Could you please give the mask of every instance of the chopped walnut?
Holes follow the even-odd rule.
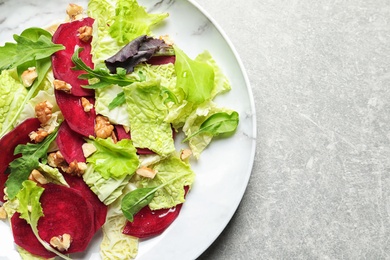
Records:
[[[147,167],[143,166],[143,167],[138,168],[136,171],[137,174],[141,176],[153,179],[157,173],[157,171]]]
[[[48,182],[47,180],[38,170],[34,169],[31,173],[28,179],[41,184],[47,184]]]
[[[73,176],[82,176],[85,172],[87,168],[87,165],[85,164],[87,163],[74,161],[70,163],[68,167],[64,167],[62,168],[66,171],[65,172]]]
[[[21,78],[24,86],[28,88],[29,87],[31,87],[33,83],[38,76],[37,72],[35,67],[30,67],[22,73]]]
[[[94,129],[96,136],[97,137],[105,139],[106,138],[110,137],[113,131],[114,127],[109,121],[107,117],[99,115],[96,118],[96,123]]]
[[[7,214],[3,206],[0,206],[0,219],[6,219],[7,218]]]
[[[91,103],[90,102],[87,98],[83,97],[82,96],[81,101],[82,105],[85,112],[90,112],[93,107],[93,104]]]
[[[36,116],[41,123],[43,125],[47,124],[49,120],[50,120],[52,116],[52,112],[53,106],[50,102],[46,101],[39,103],[35,106],[35,110]]]
[[[97,149],[96,148],[92,143],[85,143],[82,145],[82,149],[84,157],[87,158],[95,152],[96,152]]]
[[[64,235],[56,236],[52,237],[50,240],[50,244],[57,249],[62,252],[68,250],[71,244],[72,240],[71,236],[68,234],[62,234]]]
[[[66,11],[70,19],[70,20],[74,20],[81,19],[82,18],[83,8],[83,7],[76,4],[70,3],[67,8]]]
[[[92,37],[92,27],[88,26],[83,26],[78,29],[79,35],[79,39],[84,42],[88,42]]]
[[[49,134],[47,131],[41,128],[36,131],[34,131],[29,134],[30,140],[35,142],[38,143],[42,142]]]
[[[182,161],[183,159],[183,161],[187,159],[192,155],[192,151],[189,149],[183,149],[181,152],[180,157]]]
[[[70,93],[72,86],[64,81],[55,79],[53,82],[54,87],[56,90],[60,90],[65,92]]]
[[[167,35],[162,35],[164,36],[160,36],[159,39],[164,41],[167,45],[173,45],[174,43],[172,39]]]
[[[66,163],[66,162],[60,151],[58,151],[49,154],[47,159],[48,163],[51,167],[60,167],[67,164]]]

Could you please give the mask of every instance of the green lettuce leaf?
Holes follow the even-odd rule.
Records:
[[[88,143],[92,143],[97,149],[97,151],[87,158],[87,162],[93,164],[95,171],[99,172],[103,178],[108,179],[110,178],[121,179],[128,175],[133,175],[139,164],[139,160],[137,155],[136,150],[131,140],[127,139],[123,139],[115,144],[111,138],[103,139],[98,138],[86,140]]]
[[[102,227],[103,234],[103,238],[100,247],[100,254],[103,260],[122,260],[124,255],[128,259],[133,259],[137,256],[138,252],[138,245],[139,239],[132,236],[126,235],[122,233],[123,228],[127,221],[122,212],[121,207],[121,201],[123,196],[122,194],[116,201],[109,205],[105,224]],[[124,194],[128,192],[132,189],[130,184],[124,188]]]
[[[16,75],[10,71],[3,70],[0,75],[0,132],[9,132],[4,128],[7,128],[7,125],[10,125],[12,120],[16,115],[18,108],[22,106],[24,100],[27,95],[28,91],[18,80]]]
[[[196,104],[200,104],[207,100],[211,100],[211,93],[214,87],[214,71],[212,67],[206,63],[190,59],[181,49],[176,46],[174,47],[176,56],[175,67],[177,78],[177,87],[183,89],[185,96],[185,100],[192,103]]]
[[[39,163],[38,170],[49,182],[57,184],[62,185],[69,187],[69,185],[64,178],[62,173],[60,172],[58,168],[54,168],[46,164]]]
[[[184,194],[185,196],[184,186],[191,186],[195,179],[195,174],[192,170],[189,164],[186,163],[176,156],[171,156],[154,165],[152,169],[156,170],[157,172],[156,176],[152,179],[148,178],[142,178],[139,184],[141,187],[146,188],[158,187],[166,183],[170,183],[157,190],[153,198],[149,204],[149,207],[153,210],[164,208],[170,208],[185,201]]]
[[[159,81],[146,81],[142,82],[138,82],[123,88],[125,96],[130,122],[130,127],[132,139],[135,146],[141,148],[147,148],[165,157],[175,151],[174,142],[172,136],[172,130],[170,124],[164,120],[168,112],[167,108],[164,103],[164,98],[162,94],[162,88]]]
[[[101,174],[94,170],[94,168],[90,163],[85,173],[83,174],[83,178],[86,183],[90,188],[98,197],[105,205],[109,205],[114,202],[117,198],[121,196],[124,188],[128,183],[132,175],[127,175],[121,178],[116,179],[112,178],[105,179]]]
[[[168,13],[154,14],[148,14],[144,7],[139,5],[136,0],[118,0],[116,5],[115,16],[113,24],[110,26],[109,30],[111,37],[115,39],[119,45],[124,45],[128,43],[139,36],[144,35],[151,35],[151,27],[157,24],[163,20],[168,17]]]

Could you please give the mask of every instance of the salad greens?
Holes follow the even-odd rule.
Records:
[[[101,174],[103,178],[107,179],[111,178],[116,179],[120,179],[128,175],[132,175],[138,167],[139,163],[138,157],[136,153],[136,148],[132,145],[132,140],[128,139],[124,139],[116,143],[115,144],[111,138],[104,139],[100,138],[86,140],[87,142],[93,144],[97,151],[87,158],[87,162],[93,165],[95,170]]]
[[[25,145],[18,145],[15,150],[15,154],[22,154],[22,156],[16,159],[9,165],[11,172],[6,183],[8,198],[13,199],[22,187],[23,181],[27,180],[28,176],[30,175],[31,171],[39,167],[40,163],[46,163],[47,159],[47,153],[50,145],[55,139],[58,131],[54,131],[40,143],[35,144],[29,143]]]
[[[53,44],[51,40],[51,34],[45,30],[38,28],[28,28],[19,35],[14,35],[15,43],[7,43],[0,48],[0,71],[2,71],[0,78],[0,89],[3,101],[5,106],[0,109],[0,123],[2,123],[0,130],[0,138],[2,137],[14,127],[17,120],[25,105],[37,92],[41,86],[47,74],[51,67],[51,56],[54,52],[64,49],[62,45]],[[37,76],[28,92],[20,81],[19,84],[14,76],[15,80],[9,78],[12,69],[16,69],[19,80],[22,74],[29,66],[35,68],[37,72]],[[12,84],[11,90],[7,85],[7,81]],[[11,104],[8,100],[12,100]],[[8,70],[8,72],[3,71]]]
[[[184,187],[191,188],[196,177],[190,165],[191,159],[181,159],[175,143],[175,134],[180,131],[185,135],[181,143],[187,143],[195,159],[199,159],[202,152],[216,136],[234,134],[239,122],[239,114],[232,109],[220,107],[213,101],[215,97],[230,90],[230,83],[208,51],[204,51],[193,60],[176,44],[167,43],[153,35],[152,28],[169,17],[168,13],[150,14],[134,0],[89,0],[86,14],[94,19],[91,55],[95,68],[88,67],[80,57],[84,49],[76,48],[71,58],[74,65],[72,69],[84,71],[78,78],[88,80],[88,85],[82,87],[94,90],[94,107],[96,114],[105,116],[113,126],[122,126],[132,138],[117,140],[113,136],[104,139],[92,136],[83,137],[86,143],[92,144],[97,150],[86,157],[86,169],[82,179],[104,205],[109,206],[106,221],[102,228],[104,236],[101,246],[101,254],[104,259],[119,259],[124,255],[134,258],[137,253],[138,239],[121,233],[126,222],[132,221],[139,210],[145,207],[155,210],[172,208],[185,202],[186,192]],[[29,143],[17,146],[14,153],[22,155],[9,164],[10,173],[6,183],[8,200],[4,205],[10,213],[16,210],[30,225],[35,235],[45,248],[65,259],[70,259],[56,250],[38,236],[37,221],[44,215],[39,200],[44,188],[27,179],[32,170],[38,169],[49,182],[69,186],[60,170],[47,164],[47,154],[58,149],[55,145],[58,127],[64,119],[58,106],[52,86],[51,55],[65,48],[61,45],[52,43],[52,34],[40,28],[30,28],[13,37],[16,43],[6,43],[0,50],[0,138],[24,120],[35,116],[34,106],[43,101],[49,101],[53,106],[50,127],[54,131],[40,143]],[[153,56],[165,54],[157,53],[162,49],[169,51],[165,55],[175,55],[174,63],[155,65],[144,63]],[[22,73],[31,67],[35,67],[38,75],[31,87],[27,88],[22,83]],[[157,174],[153,177],[146,177],[136,172],[142,166]],[[138,149],[147,148],[151,153],[141,155]],[[27,251],[21,248],[21,255],[29,255]]]

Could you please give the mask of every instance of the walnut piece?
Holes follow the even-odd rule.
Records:
[[[164,36],[160,36],[159,39],[162,40],[168,45],[172,46],[174,44],[173,40],[168,36],[170,35],[162,35]]]
[[[29,87],[31,87],[33,83],[38,76],[37,72],[35,67],[30,67],[22,73],[21,78],[24,86],[28,88]]]
[[[68,250],[71,244],[72,240],[71,236],[70,235],[65,233],[65,234],[59,236],[55,236],[50,239],[50,244],[57,249],[62,252]]]
[[[81,101],[82,105],[85,112],[90,112],[93,107],[93,104],[91,103],[90,102],[87,98],[83,97],[82,96]]]
[[[92,37],[92,27],[88,26],[83,26],[78,29],[79,35],[79,39],[84,42],[88,42]]]
[[[60,90],[65,92],[70,93],[70,92],[72,88],[72,86],[64,81],[55,79],[53,82],[54,87],[56,90]]]
[[[106,138],[110,137],[113,131],[114,127],[109,121],[107,117],[99,115],[96,118],[96,123],[94,129],[96,136],[97,137],[105,139]]]
[[[34,131],[29,134],[30,140],[36,142],[34,143],[39,143],[43,141],[49,134],[47,131],[41,128],[40,128],[36,131]]]
[[[39,103],[35,106],[35,110],[36,116],[41,123],[42,125],[46,125],[51,118],[52,116],[52,112],[53,106],[50,102],[46,101]]]
[[[82,176],[85,172],[87,168],[87,165],[85,164],[87,163],[74,161],[70,163],[68,167],[64,167],[62,168],[66,173],[71,175],[74,176]]]
[[[60,167],[67,164],[66,163],[66,162],[60,151],[58,151],[49,154],[47,159],[48,163],[51,167]]]
[[[7,214],[3,206],[0,206],[0,219],[6,219],[7,218]]]
[[[157,171],[147,167],[143,166],[139,168],[136,171],[137,174],[141,176],[153,179],[157,173]]]
[[[80,19],[82,18],[83,8],[83,7],[76,4],[70,3],[67,8],[66,11],[71,21],[75,20]]]
[[[30,177],[29,175],[28,179],[41,184],[46,184],[48,183],[47,179],[37,170],[35,169],[30,173]]]

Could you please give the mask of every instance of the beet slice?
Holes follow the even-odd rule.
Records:
[[[161,65],[170,63],[174,64],[176,59],[176,57],[174,56],[153,56],[146,62],[152,65]]]
[[[81,88],[82,85],[88,85],[88,81],[84,79],[79,79],[78,76],[86,72],[70,69],[75,66],[71,59],[76,47],[84,48],[80,53],[79,56],[84,63],[93,69],[93,65],[91,51],[91,40],[85,42],[79,39],[79,28],[86,26],[92,27],[94,21],[95,20],[89,17],[81,20],[61,24],[53,35],[52,41],[57,44],[61,44],[65,46],[64,50],[59,51],[52,55],[52,64],[54,77],[59,80],[62,80],[68,83],[72,86],[71,93],[76,96],[94,96],[94,90]]]
[[[55,95],[57,103],[62,113],[70,128],[74,131],[86,137],[93,136],[95,135],[94,130],[95,121],[96,115],[95,109],[93,107],[90,112],[85,112],[81,102],[81,97],[74,96],[63,91],[55,90]],[[91,97],[87,99],[93,104],[95,100]]]
[[[133,236],[139,238],[149,238],[160,234],[168,228],[178,216],[181,210],[183,204],[179,204],[172,208],[156,210],[151,210],[148,205],[143,208],[136,214],[134,216],[133,222],[127,221],[125,226],[122,232],[124,234]],[[189,188],[186,185],[185,190],[185,194],[187,194]]]
[[[5,183],[8,178],[6,171],[10,163],[20,155],[15,156],[14,151],[17,145],[21,144],[25,144],[30,141],[29,135],[32,131],[36,131],[40,126],[40,121],[36,118],[31,118],[24,121],[11,131],[5,135],[0,140],[0,148],[1,146],[0,153],[0,201],[4,202],[4,187]]]
[[[101,202],[97,196],[80,177],[72,176],[68,174],[64,174],[64,177],[70,187],[78,191],[83,197],[84,198],[90,202],[93,208],[94,213],[95,217],[95,231],[99,230],[106,220],[107,210],[107,206],[103,203]]]
[[[39,236],[48,243],[52,237],[62,235],[66,233],[71,236],[72,242],[70,248],[63,253],[74,253],[84,251],[87,247],[95,233],[94,222],[94,212],[92,206],[88,201],[84,199],[82,195],[74,189],[51,183],[42,186],[45,188],[40,200],[43,210],[44,216],[39,219],[38,224],[38,228]],[[22,219],[20,219],[18,214],[14,214],[11,220],[12,229],[14,237],[15,243],[31,253],[43,257],[52,257],[53,255],[42,246],[38,245],[35,237],[29,225]]]
[[[65,120],[61,125],[58,131],[58,136],[57,134],[56,142],[61,153],[68,164],[74,161],[81,162],[85,162],[86,160],[83,153],[82,146],[85,142],[82,135],[73,131]]]

